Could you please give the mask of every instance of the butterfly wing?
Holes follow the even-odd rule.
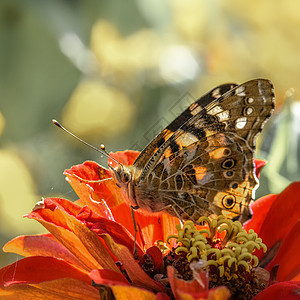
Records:
[[[274,90],[270,81],[263,79],[256,79],[235,87],[221,96],[217,99],[207,103],[202,109],[182,124],[153,154],[146,165],[141,175],[135,191],[138,205],[153,211],[163,210],[173,215],[179,216],[183,219],[191,219],[195,221],[202,215],[223,214],[232,218],[236,216],[248,214],[248,206],[253,196],[253,192],[258,183],[254,172],[253,153],[255,146],[255,138],[262,129],[264,123],[270,116],[274,108]]]
[[[148,161],[164,142],[170,138],[176,130],[182,126],[186,122],[190,119],[205,106],[217,99],[237,85],[233,83],[227,83],[229,84],[224,84],[217,87],[212,90],[201,97],[192,104],[171,123],[159,134],[153,139],[147,147],[146,146],[133,164],[138,168],[143,168]]]

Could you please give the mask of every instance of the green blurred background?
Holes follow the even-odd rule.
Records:
[[[43,197],[59,196],[73,200],[77,197],[64,179],[63,170],[73,165],[91,159],[106,165],[106,160],[97,153],[79,143],[59,130],[50,122],[55,117],[73,132],[96,146],[104,143],[108,151],[129,149],[141,150],[151,139],[192,101],[215,86],[227,82],[243,82],[256,77],[263,77],[274,81],[276,96],[276,112],[265,128],[258,144],[257,157],[266,159],[270,162],[264,170],[257,196],[278,192],[291,182],[299,178],[298,159],[300,106],[297,100],[300,88],[300,20],[299,16],[300,2],[289,0],[267,1],[213,0],[153,0],[103,1],[97,0],[1,0],[0,5],[0,226],[0,246],[16,235],[38,233],[45,231],[35,222],[21,218]],[[0,266],[16,259],[16,256],[0,253]]]

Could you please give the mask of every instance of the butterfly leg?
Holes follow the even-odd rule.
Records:
[[[179,220],[180,220],[181,224],[184,224],[184,222],[180,215],[179,214],[174,206],[170,204],[171,205],[168,205],[162,208],[160,211],[166,211],[170,208],[172,208],[174,211]]]
[[[179,219],[182,225],[184,224],[184,221],[183,220],[173,205],[169,205],[169,207],[171,207],[174,211],[176,215]]]
[[[133,255],[135,255],[136,251],[136,242],[137,232],[137,228],[135,219],[134,214],[134,210],[139,209],[139,206],[132,206],[131,204],[130,208],[131,206],[131,213],[133,221],[135,235],[134,233],[134,240]]]

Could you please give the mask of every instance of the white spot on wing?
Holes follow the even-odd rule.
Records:
[[[236,95],[240,96],[244,96],[247,94],[243,91],[245,91],[245,87],[243,86],[241,86],[237,88],[236,89],[235,91]]]
[[[211,115],[215,115],[223,111],[222,107],[218,106],[213,107],[211,110],[210,109],[207,113]]]
[[[237,119],[236,122],[236,128],[238,129],[242,129],[246,126],[247,122],[247,118],[245,117],[241,117]]]
[[[248,115],[252,114],[253,110],[253,108],[252,107],[248,107],[246,110],[247,115]]]
[[[218,114],[217,116],[219,119],[219,121],[223,121],[228,120],[230,115],[228,110],[224,111]]]
[[[176,141],[181,147],[186,147],[194,143],[199,141],[197,137],[194,135],[188,132],[185,132],[177,138]]]
[[[200,106],[196,106],[192,111],[191,109],[191,113],[193,116],[197,114],[201,111],[202,107]]]

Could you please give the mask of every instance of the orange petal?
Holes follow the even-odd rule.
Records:
[[[18,254],[25,257],[32,256],[51,256],[57,258],[61,258],[68,262],[69,262],[79,267],[84,268],[84,265],[71,253],[64,247],[59,243],[49,234],[41,234],[43,235],[21,236],[17,237],[13,239],[4,245],[3,250],[5,252],[9,252]]]
[[[300,275],[300,257],[299,253],[300,245],[300,238],[299,240],[300,232],[300,220],[295,225],[290,231],[286,238],[284,239],[282,244],[279,249],[278,252],[272,261],[267,265],[266,269],[269,271],[276,265],[279,264],[279,267],[276,279],[278,281],[290,280]]]
[[[15,285],[4,288],[5,287],[0,287],[0,296],[2,300],[12,300],[10,299],[19,300],[30,300],[34,299],[53,300],[69,299],[78,300],[84,299],[95,300],[99,300],[99,291],[90,284],[74,279],[70,278],[65,278],[61,279],[55,280],[32,285]]]
[[[138,151],[129,150],[125,151],[122,151],[112,152],[111,151],[109,155],[120,163],[124,165],[133,165],[134,162],[139,155],[141,153]],[[116,167],[117,165],[115,162],[109,159],[109,163],[112,167]]]
[[[155,300],[157,299],[155,294],[147,290],[138,288],[131,286],[119,286],[115,285],[117,286],[111,286],[114,296],[117,300],[130,300],[134,299],[139,300]]]
[[[86,267],[87,270],[91,271],[92,269],[105,268],[114,270],[119,273],[119,271],[105,246],[102,243],[99,237],[85,225],[62,209],[50,207],[51,208],[41,208],[34,211],[26,216],[35,219],[39,222]]]
[[[138,209],[134,213],[136,223],[139,230],[137,234],[137,238],[138,244],[146,249],[154,245],[157,240],[166,240],[169,235],[174,234],[175,225],[180,223],[178,218],[176,218],[164,213],[156,214],[145,214],[142,210]],[[123,225],[134,236],[134,231],[133,220],[131,214],[130,206],[126,202],[116,207],[112,208],[112,213],[116,221]]]
[[[300,281],[289,281],[285,282],[280,282],[272,285],[267,288],[254,297],[253,300],[266,300],[270,299],[275,300],[299,300],[300,290]]]
[[[142,269],[139,265],[134,259],[132,255],[126,247],[122,245],[115,243],[112,238],[108,235],[104,235],[103,237],[107,245],[111,251],[122,263],[128,275],[131,280],[133,285],[154,291],[158,292],[159,291],[164,291],[163,286],[157,282],[151,279]]]
[[[225,300],[230,298],[230,293],[228,289],[224,286],[221,286],[204,292],[193,294],[181,293],[183,292],[179,291],[176,300],[206,300],[204,299],[211,300]]]
[[[33,284],[67,277],[77,279],[83,281],[87,283],[92,283],[87,272],[72,265],[68,263],[63,260],[50,257],[36,256],[30,257],[24,258],[12,264],[5,267],[0,270],[0,283],[5,287],[16,284]]]

